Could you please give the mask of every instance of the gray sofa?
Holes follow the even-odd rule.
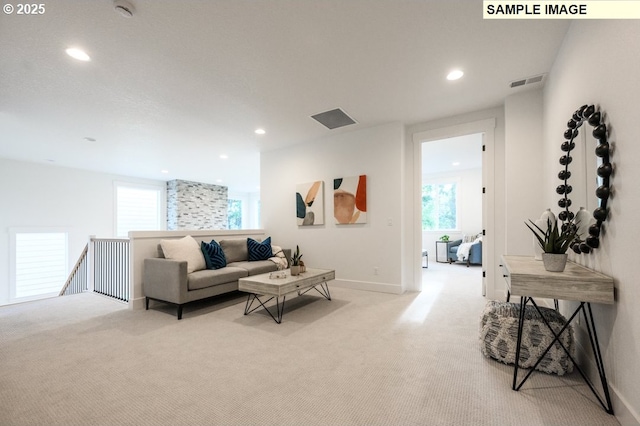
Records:
[[[188,273],[187,261],[169,259],[165,258],[160,244],[158,248],[158,258],[150,258],[144,259],[143,274],[143,290],[145,297],[145,306],[148,311],[150,300],[160,301],[176,305],[178,321],[182,318],[182,308],[187,303],[211,297],[238,290],[238,279],[245,277],[270,272],[278,270],[278,266],[270,260],[248,261],[247,239],[229,239],[219,241],[225,256],[227,265],[219,269],[207,269],[199,270]],[[291,249],[283,249],[284,254],[288,265],[291,253]]]

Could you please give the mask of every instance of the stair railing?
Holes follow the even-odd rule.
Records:
[[[68,277],[59,294],[59,296],[81,293],[88,290],[88,256],[87,256],[89,244],[86,244],[74,267]]]

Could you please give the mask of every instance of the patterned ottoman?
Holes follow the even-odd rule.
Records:
[[[517,337],[520,308],[520,303],[507,303],[489,300],[482,314],[480,326],[480,341],[482,353],[487,357],[493,358],[506,364],[514,364],[517,342]],[[519,366],[525,368],[532,368],[537,360],[554,338],[553,334],[545,324],[534,306],[528,305],[525,308],[525,319],[523,329]],[[558,342],[556,342],[535,369],[540,371],[561,375],[573,372],[573,363],[564,351]],[[554,309],[540,307],[541,312],[552,327],[555,333],[559,332],[566,322],[565,318]],[[573,357],[575,352],[573,330],[570,325],[559,338],[563,344],[570,352]]]

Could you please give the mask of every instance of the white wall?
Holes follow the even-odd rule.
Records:
[[[546,208],[553,207],[544,204],[542,190],[543,164],[542,160],[544,147],[542,125],[542,90],[531,90],[509,96],[505,100],[505,226],[508,231],[506,235],[505,252],[511,255],[534,255],[533,236],[531,232],[525,225],[527,219],[536,220]],[[555,162],[559,171],[558,157]],[[557,207],[556,199],[553,204]]]
[[[586,21],[573,21],[548,78],[544,93],[544,197],[547,205],[558,205],[555,189],[559,182],[557,176],[562,137],[571,114],[582,105],[588,103],[599,105],[605,115],[609,130],[609,139],[615,148],[611,160],[616,168],[611,183],[615,194],[609,201],[610,217],[605,223],[600,248],[592,254],[580,257],[578,261],[615,278],[616,303],[612,305],[594,305],[594,314],[608,378],[614,395],[614,412],[622,425],[640,424],[640,312],[637,305],[640,300],[639,269],[633,255],[637,252],[639,229],[636,212],[640,210],[640,168],[638,164],[640,153],[638,115],[640,56],[636,54],[640,43],[640,25],[634,20],[590,20]]]
[[[2,236],[0,243],[0,305],[8,303],[9,295],[9,228],[18,227],[59,227],[68,229],[69,253],[69,270],[73,266],[88,240],[90,235],[101,237],[113,237],[115,233],[115,204],[114,181],[164,186],[165,182],[98,173],[49,165],[0,159],[0,198],[2,202],[0,217],[0,232]]]
[[[394,293],[402,293],[401,253],[403,146],[404,128],[399,122],[385,125],[333,135],[321,140],[284,149],[261,153],[261,198],[263,227],[285,247],[294,248],[299,245],[307,266],[336,269],[336,285]],[[367,175],[367,223],[359,225],[335,225],[333,215],[333,178],[356,176]],[[325,225],[300,227],[296,225],[295,204],[296,184],[324,180],[325,208]]]

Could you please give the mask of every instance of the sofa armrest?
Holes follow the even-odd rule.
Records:
[[[452,248],[456,248],[461,244],[463,240],[462,239],[458,239],[458,240],[447,242],[447,252],[450,252]]]
[[[291,265],[291,255],[292,251],[291,249],[283,248],[283,252],[287,261],[287,267],[290,267]]]
[[[178,304],[184,303],[184,299],[187,293],[187,262],[160,258],[148,258],[144,259],[143,276],[143,290],[145,297],[161,300]]]
[[[479,241],[471,246],[470,248],[469,257],[469,262],[475,264],[481,264],[482,262],[482,241]]]

